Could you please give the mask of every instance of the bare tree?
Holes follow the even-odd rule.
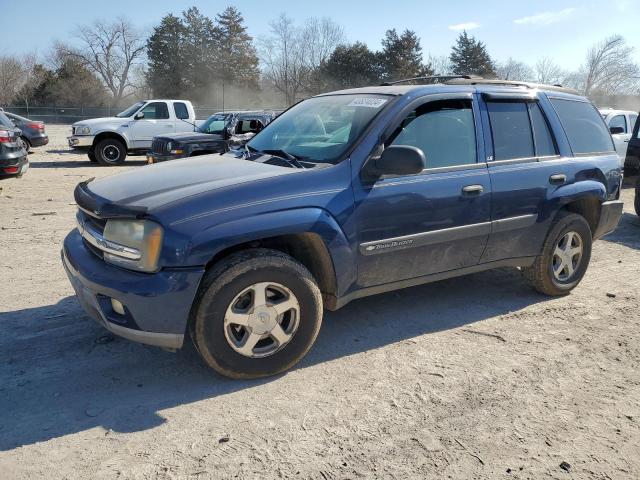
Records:
[[[278,18],[270,23],[271,35],[261,40],[259,53],[265,68],[265,75],[273,84],[276,90],[283,94],[287,105],[291,105],[297,100],[299,92],[304,89],[308,73],[308,67],[304,58],[304,47],[302,37],[302,33],[285,14],[281,14]]]
[[[427,64],[430,65],[436,76],[437,75],[452,75],[452,70],[453,68],[449,56],[445,55],[436,56],[429,54]]]
[[[536,62],[535,69],[535,78],[538,83],[549,84],[563,84],[566,77],[567,77],[567,73],[549,57],[542,57]]]
[[[583,81],[583,94],[589,95],[597,91],[606,94],[626,93],[637,87],[640,74],[638,66],[632,59],[633,48],[626,45],[625,39],[618,34],[607,38],[593,46],[587,53],[586,63],[581,70]]]
[[[15,99],[25,80],[25,70],[22,63],[18,58],[10,56],[0,56],[0,105],[7,105]]]
[[[522,62],[517,61],[510,57],[506,62],[496,64],[496,74],[498,78],[505,80],[526,81],[530,81],[534,79],[534,75],[533,71],[529,66]]]
[[[338,45],[344,42],[345,37],[343,28],[333,20],[327,17],[321,18],[311,18],[307,20],[302,30],[301,35],[303,42],[303,49],[304,61],[308,68],[315,69],[319,67],[325,63]]]
[[[112,23],[96,20],[91,26],[83,26],[78,29],[77,36],[83,45],[77,50],[59,43],[59,47],[64,54],[77,58],[88,68],[98,76],[111,93],[115,103],[130,95],[135,87],[132,83],[131,78],[134,67],[140,63],[144,56],[146,45],[144,36],[129,22],[124,18],[120,18]]]

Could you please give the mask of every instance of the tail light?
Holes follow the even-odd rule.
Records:
[[[14,167],[7,167],[3,169],[5,174],[14,174],[18,173],[19,169],[18,165]]]
[[[28,129],[29,128],[36,129],[44,131],[45,127],[43,123],[30,123],[26,125]]]
[[[10,132],[5,130],[0,130],[0,143],[11,143],[13,140],[12,136]]]

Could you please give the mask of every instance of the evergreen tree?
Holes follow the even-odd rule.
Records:
[[[185,26],[180,19],[171,13],[162,18],[160,25],[156,27],[147,42],[147,53],[149,61],[147,76],[147,80],[153,92],[154,96],[174,98],[185,95],[188,85],[187,77],[189,70],[188,58],[183,49],[185,44],[184,40],[188,33]]]
[[[364,43],[358,42],[350,45],[338,45],[322,68],[322,76],[330,88],[348,88],[379,84],[380,82],[380,70],[376,53],[371,51]]]
[[[219,56],[218,46],[216,41],[217,31],[211,19],[200,13],[197,7],[192,7],[183,12],[182,24],[186,33],[181,40],[182,45],[181,50],[186,64],[184,74],[186,87],[191,97],[200,98],[206,95],[216,71],[215,67]]]
[[[464,31],[458,37],[456,43],[453,47],[450,57],[453,73],[457,75],[478,75],[489,78],[495,77],[495,65],[488,53],[485,45]]]
[[[258,66],[258,59],[252,38],[247,32],[243,17],[235,7],[228,7],[220,14],[216,15],[215,28],[216,76],[227,82],[233,82],[235,86],[257,88],[260,74]]]
[[[406,30],[400,36],[395,29],[387,30],[382,42],[382,50],[379,55],[380,63],[383,79],[386,81],[410,78],[422,76],[432,75],[433,72],[429,65],[422,64],[422,49],[420,45],[420,40],[414,31]]]

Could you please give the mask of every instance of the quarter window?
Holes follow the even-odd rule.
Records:
[[[534,136],[535,149],[537,157],[554,156],[558,154],[557,148],[552,134],[547,121],[538,103],[536,102],[528,103]]]
[[[181,102],[178,102],[174,103],[174,111],[177,119],[188,119],[189,117],[189,113],[186,104],[185,104]]]
[[[618,127],[624,128],[622,133],[627,133],[627,130],[626,119],[624,115],[617,115],[613,117],[612,117],[609,123],[609,128]]]
[[[565,131],[570,145],[574,154],[583,154],[606,153],[615,151],[613,142],[604,122],[596,109],[590,102],[582,101],[554,98],[550,101],[556,111]]]
[[[167,106],[164,102],[153,102],[148,104],[140,111],[144,113],[144,119],[150,120],[159,119],[169,119],[169,114]]]
[[[474,119],[471,100],[445,100],[430,102],[422,105],[408,115],[402,122],[391,137],[391,141],[386,145],[405,145],[417,147],[423,151],[426,158],[427,168],[434,168],[472,164],[476,164],[476,140]]]

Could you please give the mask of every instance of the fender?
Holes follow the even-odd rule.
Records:
[[[336,292],[339,297],[354,283],[357,277],[356,260],[354,256],[355,249],[351,248],[344,232],[333,216],[325,210],[317,207],[286,210],[254,215],[216,225],[202,231],[193,237],[186,253],[186,265],[205,265],[218,253],[228,248],[244,243],[277,236],[307,233],[315,233],[322,239],[331,258],[336,276]]]
[[[574,183],[562,186],[554,190],[545,203],[543,211],[540,214],[540,219],[549,220],[553,219],[560,209],[569,204],[582,200],[591,200],[596,199],[599,205],[606,201],[607,197],[606,187],[601,182],[594,180],[584,180]],[[595,216],[596,223],[600,215],[599,210]]]
[[[125,144],[126,148],[129,149],[132,147],[125,129],[125,131],[122,131],[122,127],[115,130],[111,129],[103,129],[96,133],[94,137],[94,147],[98,139],[106,134],[108,136],[113,136],[120,137]]]

